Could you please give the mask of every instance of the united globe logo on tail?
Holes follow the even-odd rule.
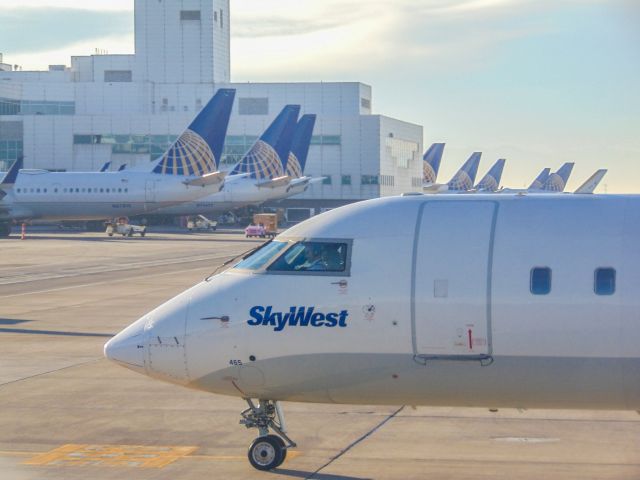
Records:
[[[286,170],[286,175],[295,178],[301,178],[303,175],[302,169],[299,160],[293,152],[290,152],[288,158]]]
[[[274,312],[272,306],[255,306],[250,309],[249,314],[252,318],[246,321],[249,326],[272,326],[274,331],[278,332],[283,330],[287,327],[327,327],[331,328],[338,327],[342,328],[347,327],[348,310],[344,310],[337,312],[326,313],[315,311],[315,307],[291,306],[288,312]]]
[[[250,151],[243,159],[234,170],[234,173],[249,173],[254,178],[262,180],[279,177],[284,175],[282,164],[278,155],[272,146],[262,140],[258,140]]]
[[[423,182],[426,183],[435,183],[436,181],[436,173],[433,168],[427,161],[423,161]]]
[[[449,184],[449,190],[470,190],[473,186],[473,182],[470,177],[468,173],[464,171],[459,171],[455,177],[451,181]]]
[[[201,176],[216,171],[217,165],[215,157],[210,147],[207,143],[200,135],[193,131],[188,129],[182,134],[165,154],[155,169],[156,173],[172,175],[192,175]]]

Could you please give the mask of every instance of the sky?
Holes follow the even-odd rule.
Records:
[[[565,161],[577,162],[568,189],[574,189],[599,167],[610,169],[599,191],[640,193],[640,1],[628,0],[394,0],[231,0],[232,49],[232,81],[360,81],[373,87],[373,112],[423,125],[425,147],[434,142],[447,142],[439,179],[446,182],[472,151],[483,151],[480,176],[501,156],[507,159],[502,184],[512,187],[527,186],[543,167],[558,168]],[[5,63],[21,65],[24,70],[46,69],[49,64],[70,64],[70,56],[93,54],[96,48],[113,53],[134,53],[133,0],[84,0],[81,4],[75,0],[1,0],[0,5],[0,47]]]

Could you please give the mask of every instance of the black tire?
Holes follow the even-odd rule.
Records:
[[[248,451],[248,458],[251,465],[258,470],[265,471],[272,470],[282,464],[286,456],[286,449],[282,440],[277,435],[268,435],[263,437],[259,437],[253,441]]]
[[[273,435],[281,445],[282,449],[282,452],[280,462],[276,466],[275,468],[279,467],[286,460],[287,454],[287,449],[284,442],[281,437],[277,436]]]

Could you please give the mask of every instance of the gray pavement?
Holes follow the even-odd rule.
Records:
[[[244,405],[240,400],[183,389],[149,379],[103,360],[102,347],[109,337],[157,305],[202,279],[224,260],[259,244],[237,235],[152,233],[147,238],[108,238],[100,233],[32,233],[25,242],[14,238],[0,240],[0,480],[87,479],[252,479],[256,478],[377,479],[640,479],[640,416],[634,412],[533,411],[430,408],[284,404],[290,433],[300,446],[276,473],[263,473],[252,470],[246,459],[246,448],[255,435],[237,423]]]

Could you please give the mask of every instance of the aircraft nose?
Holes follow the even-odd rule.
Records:
[[[104,354],[106,358],[133,370],[141,373],[145,373],[145,353],[147,346],[145,327],[145,319],[140,319],[118,334],[106,343],[104,347]]]

